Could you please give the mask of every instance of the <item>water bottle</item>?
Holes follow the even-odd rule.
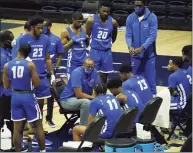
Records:
[[[1,133],[0,134],[1,134],[0,138],[1,138],[0,142],[0,146],[2,150],[6,150],[11,149],[12,145],[11,135],[11,131],[7,128],[6,121],[10,121],[8,120],[4,120],[4,125],[1,129]]]

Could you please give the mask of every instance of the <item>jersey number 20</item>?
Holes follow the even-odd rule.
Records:
[[[100,39],[106,39],[107,37],[108,32],[103,31],[99,31],[97,35],[97,38]]]
[[[24,67],[22,66],[13,66],[11,70],[13,71],[13,77],[14,79],[18,78],[22,78],[23,76],[24,71]]]

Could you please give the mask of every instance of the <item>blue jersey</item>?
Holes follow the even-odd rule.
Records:
[[[9,49],[0,48],[0,61],[1,73],[3,73],[4,67],[5,64],[11,60],[11,56],[10,51]],[[5,89],[3,84],[1,85],[0,86],[0,95],[1,97],[4,93],[5,96],[7,96],[11,95],[11,88],[9,89]]]
[[[117,97],[115,97],[111,95],[103,95],[105,96],[101,96],[97,97],[91,101],[89,110],[89,114],[94,116],[97,115],[103,115],[107,117],[106,123],[105,124],[101,132],[101,134],[105,134],[108,137],[112,136],[114,128],[117,122],[122,114],[121,108],[120,104],[116,98]]]
[[[92,95],[93,89],[93,88],[96,84],[100,82],[99,80],[100,80],[97,72],[94,68],[94,70],[89,77],[84,71],[84,68],[82,67],[78,67],[72,72],[69,80],[65,88],[61,94],[60,95],[60,101],[62,100],[66,100],[66,99],[71,97],[75,97],[74,88],[81,88],[83,92],[87,94]]]
[[[186,105],[188,97],[191,92],[191,87],[192,89],[191,83],[188,77],[187,71],[183,69],[179,69],[169,76],[168,81],[168,87],[171,88],[176,89],[176,90],[178,94],[177,99],[178,107],[184,108],[185,104]],[[173,105],[171,102],[171,107],[176,107],[176,106],[175,102]]]
[[[127,96],[127,103],[123,106],[122,107],[123,110],[125,110],[129,108],[130,107],[138,107],[138,111],[137,116],[135,122],[136,123],[137,123],[139,118],[140,114],[142,111],[145,105],[144,104],[137,93],[136,92],[131,90],[126,90],[128,91],[123,91],[122,93]]]
[[[36,66],[37,72],[40,78],[43,78],[47,76],[46,58],[46,54],[51,52],[51,45],[49,37],[43,34],[38,38],[36,39],[30,34],[25,34],[19,41],[19,45],[27,43],[29,43],[31,47],[31,54],[30,52],[29,57],[33,62]]]
[[[110,49],[111,49],[112,45],[112,36],[113,28],[112,17],[109,16],[107,20],[107,23],[105,24],[102,23],[100,17],[98,15],[94,15],[94,22],[92,28],[91,37],[91,41],[90,45],[91,49],[94,49],[100,51],[106,51]]]
[[[190,65],[187,70],[187,75],[189,76],[187,76],[191,83],[192,85],[192,65]]]
[[[64,50],[63,45],[60,38],[52,33],[51,33],[47,36],[49,37],[51,42],[51,46],[50,55],[52,60],[52,64],[56,64],[57,56],[59,54],[65,53],[64,52]]]
[[[24,59],[25,60],[19,60],[15,59],[11,61],[8,64],[8,76],[11,81],[11,88],[16,90],[31,91],[32,89],[32,85],[31,74],[28,68],[28,63],[29,63],[28,61]]]
[[[128,90],[132,90],[136,92],[139,96],[141,100],[142,100],[144,105],[150,100],[153,98],[152,92],[151,91],[151,87],[150,89],[149,85],[146,80],[143,76],[136,75],[134,76],[133,76],[124,82],[122,86],[123,86],[123,90],[127,91]]]
[[[20,36],[16,39],[13,41],[13,45],[11,51],[12,59],[15,59],[17,57],[19,46],[19,42],[20,38],[25,34],[20,34]]]
[[[85,38],[87,37],[86,34],[82,28],[80,28],[80,40],[81,38],[85,41],[81,41],[79,44],[79,42],[77,43],[73,43],[72,47],[69,49],[68,54],[68,66],[69,68],[71,64],[75,65],[80,66],[82,65],[86,57],[86,51],[87,45],[86,47],[86,42]],[[72,38],[76,36],[77,36],[71,29],[70,27],[67,27],[67,31],[69,32],[70,36],[70,38]]]

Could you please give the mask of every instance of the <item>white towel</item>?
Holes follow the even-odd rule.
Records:
[[[160,127],[167,128],[169,128],[169,112],[170,110],[171,96],[168,88],[166,88],[164,89],[158,93],[157,92],[157,96],[162,98],[163,100],[157,115],[155,121],[154,120],[153,125]]]
[[[81,142],[82,141],[69,141],[67,142],[63,142],[63,146],[65,147],[78,148]],[[82,146],[81,148],[86,147],[87,147],[91,148],[93,144],[93,143],[86,141],[85,141]]]

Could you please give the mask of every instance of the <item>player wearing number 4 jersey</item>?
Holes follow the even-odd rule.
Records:
[[[122,85],[124,91],[131,90],[135,91],[138,94],[144,105],[148,103],[147,102],[153,98],[153,96],[149,85],[144,77],[139,75],[134,75],[132,72],[132,67],[129,65],[122,65],[119,69],[120,76],[123,81],[124,81]]]
[[[183,109],[185,106],[187,102],[189,94],[191,93],[192,83],[192,79],[190,75],[188,74],[186,70],[182,69],[181,68],[183,64],[182,58],[181,57],[177,57],[169,61],[168,67],[168,71],[173,71],[174,73],[169,76],[168,81],[168,85],[172,98],[171,105],[170,109]]]
[[[81,12],[75,12],[72,17],[73,23],[64,30],[61,34],[61,39],[64,46],[64,48],[68,50],[68,54],[67,69],[67,75],[68,81],[72,72],[72,71],[78,67],[82,66],[87,56],[86,53],[86,49],[89,43],[89,41],[88,37],[85,32],[86,31],[82,28],[83,22],[83,14],[82,16]]]
[[[112,47],[112,43],[114,43],[116,39],[117,35],[117,28],[118,24],[117,23],[113,18],[109,16],[110,11],[110,7],[105,5],[101,5],[100,9],[99,14],[89,18],[86,23],[86,27],[87,33],[90,37],[91,39],[90,46],[91,48],[90,53],[90,57],[94,60],[96,69],[100,72],[101,81],[104,83],[108,82],[107,81],[107,74],[113,72],[113,63],[111,47]]]
[[[32,82],[35,87],[40,86],[40,80],[36,71],[36,67],[35,66],[32,62],[25,59],[31,51],[31,48],[29,44],[22,44],[24,45],[20,45],[19,51],[17,57],[13,60],[7,63],[4,67],[3,79],[4,83],[4,87],[7,88],[11,87],[12,91],[11,108],[11,117],[14,122],[14,133],[13,140],[14,146],[16,151],[19,152],[21,151],[21,146],[20,135],[23,131],[24,126],[25,124],[25,120],[26,120],[32,124],[35,130],[37,135],[38,141],[40,147],[40,151],[45,151],[45,138],[41,121],[40,119],[42,118],[41,112],[38,104],[35,99],[32,89]]]
[[[100,138],[104,139],[108,139],[112,137],[113,132],[114,128],[122,113],[120,104],[119,103],[115,96],[110,95],[106,95],[107,89],[107,88],[105,84],[97,84],[94,88],[94,93],[96,96],[96,98],[91,101],[89,111],[88,124],[90,124],[96,115],[103,115],[107,117],[107,119],[104,126],[103,127],[101,133]],[[78,125],[73,128],[73,140],[76,141],[81,141],[81,135],[83,135],[86,129],[86,126],[82,126]]]

